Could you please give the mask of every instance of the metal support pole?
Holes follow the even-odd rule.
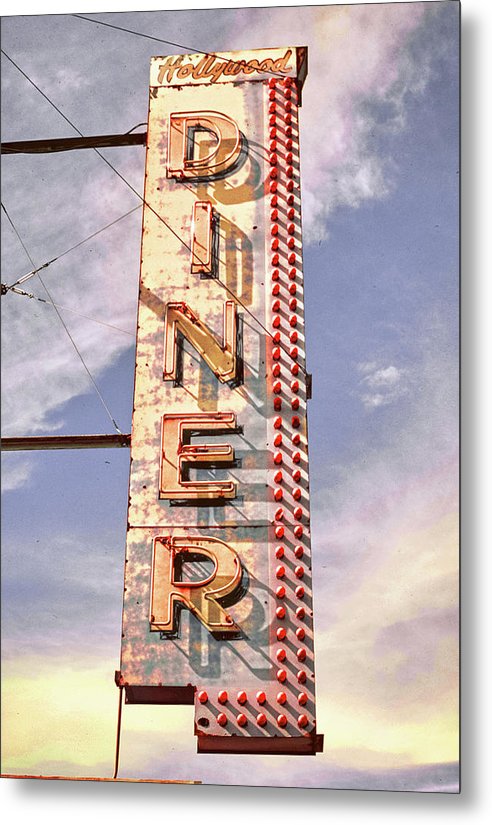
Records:
[[[77,137],[73,138],[52,138],[41,140],[6,142],[1,144],[1,154],[17,154],[48,153],[91,148],[101,148],[119,146],[146,145],[147,132],[133,133]]]
[[[124,434],[117,433],[113,434],[79,435],[13,437],[3,438],[1,442],[1,451],[55,450],[64,449],[83,449],[129,447],[131,440],[131,434]]]
[[[117,721],[116,749],[115,758],[115,767],[113,776],[113,780],[117,778],[119,766],[120,745],[121,731],[122,709],[123,692],[124,688],[122,684],[119,688],[118,718]]]

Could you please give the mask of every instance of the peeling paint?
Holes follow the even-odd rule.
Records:
[[[222,66],[206,80],[207,65],[188,55],[152,60],[133,422],[121,666],[128,702],[147,701],[149,689],[159,702],[189,702],[189,684],[195,687],[195,729],[201,751],[316,753],[321,747],[315,719],[314,654],[310,535],[298,120],[299,94],[305,74],[305,49],[289,48],[213,56],[209,69]],[[223,175],[179,176],[179,150],[189,152],[189,170],[213,156],[213,137],[188,147],[189,133],[179,113],[189,116],[194,128],[201,125],[200,113],[220,113],[237,126],[241,149]],[[175,577],[172,548],[208,548],[230,547],[230,557],[208,554],[216,565],[208,578],[185,584]],[[180,421],[202,421],[224,416],[232,423],[220,439],[196,429],[184,439],[161,439],[161,421]],[[204,248],[210,253],[210,229],[216,257],[214,267],[200,267],[193,221],[197,203],[207,203],[208,228],[200,230]],[[215,632],[206,618],[208,585],[218,600],[215,616],[234,636]],[[180,615],[175,619],[160,601],[173,591]],[[168,136],[173,124],[181,124],[178,144]],[[169,494],[173,484],[178,492],[188,484],[191,496]],[[242,571],[232,574],[236,554]],[[176,323],[166,338],[167,319]],[[184,456],[187,469],[183,476],[180,455]],[[174,153],[171,178],[169,145]]]

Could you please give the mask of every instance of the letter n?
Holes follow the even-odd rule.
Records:
[[[235,301],[225,301],[224,306],[224,327],[223,344],[219,343],[209,328],[205,325],[185,302],[167,303],[165,325],[164,365],[163,380],[173,380],[177,386],[182,382],[181,337],[185,337],[207,364],[212,371],[222,383],[239,383],[240,377],[241,360],[238,354],[238,327]]]

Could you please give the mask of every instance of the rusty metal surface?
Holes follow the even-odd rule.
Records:
[[[263,119],[254,114],[263,109],[263,84],[253,83],[235,87],[231,85],[162,88],[151,98],[145,200],[171,227],[184,242],[175,237],[150,209],[144,208],[143,254],[137,345],[133,433],[135,442],[130,487],[129,523],[132,527],[148,525],[266,523],[268,518],[265,490],[268,461],[265,380],[267,342],[264,331],[266,304],[265,290],[255,279],[265,268],[265,221],[262,159],[260,149],[249,153],[242,167],[233,175],[222,179],[185,185],[165,177],[163,150],[167,143],[165,132],[171,114],[177,110],[188,111],[221,107],[233,114],[251,146],[264,146]],[[166,411],[176,413],[219,411],[235,413],[239,424],[248,419],[248,434],[234,436],[229,440],[240,463],[232,475],[241,489],[241,496],[226,506],[177,508],[154,495],[158,484],[161,429],[160,415]],[[233,393],[229,386],[220,385],[213,373],[186,341],[184,346],[182,387],[162,380],[165,306],[169,301],[184,301],[219,340],[223,339],[223,302],[238,297],[249,313],[238,304],[243,323],[244,383]],[[203,279],[190,273],[192,222],[195,199],[211,201],[219,216],[219,245],[218,278]],[[211,106],[211,91],[217,104]]]
[[[203,55],[152,60],[145,199],[138,326],[120,684],[127,688],[127,702],[158,695],[164,703],[178,701],[179,690],[191,684],[195,690],[195,728],[201,752],[316,753],[321,746],[315,719],[314,656],[310,536],[304,320],[300,191],[297,70],[305,73],[306,53],[295,48],[238,53],[228,58],[231,72],[240,63],[289,67],[283,74],[257,70],[205,77],[191,77]],[[159,633],[151,621],[153,547],[198,546],[200,539],[225,542],[238,555],[242,568],[241,590],[226,609],[239,633],[235,638],[217,638],[189,609],[180,610],[177,634]],[[191,481],[233,483],[234,496],[184,502],[164,497],[162,419],[171,416],[228,415],[242,430],[219,438],[230,447],[238,466],[196,471]],[[222,112],[235,121],[243,138],[240,164],[221,177],[194,180],[169,177],[166,168],[170,126],[177,113],[201,112]],[[235,301],[241,329],[243,369],[240,383],[222,382],[189,341],[183,340],[181,381],[163,380],[166,306],[184,301],[217,341],[224,341],[224,302]],[[195,203],[211,203],[218,237],[217,277],[199,277],[192,245]],[[218,444],[217,438],[195,436],[194,446]],[[290,62],[279,63],[289,51]],[[177,474],[181,459],[174,458]],[[171,589],[182,586],[170,580]]]

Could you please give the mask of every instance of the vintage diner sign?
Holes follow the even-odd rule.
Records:
[[[307,66],[307,49],[290,47],[212,55],[189,55],[152,58],[138,324],[121,659],[117,680],[129,703],[195,704],[195,729],[199,752],[314,754],[322,748],[322,738],[316,731],[307,426],[310,379],[306,372],[301,224],[298,109]]]

